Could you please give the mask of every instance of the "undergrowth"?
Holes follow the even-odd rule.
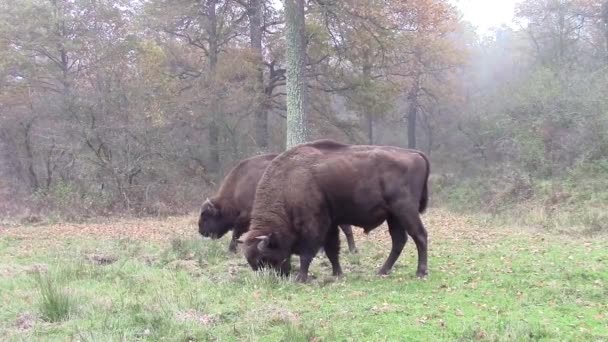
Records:
[[[514,172],[497,175],[488,175],[476,177],[439,177],[432,189],[435,205],[445,206],[455,211],[469,213],[490,218],[494,223],[517,226],[530,226],[561,233],[589,236],[608,233],[608,163],[598,163],[581,165],[558,177],[546,178],[527,176]]]

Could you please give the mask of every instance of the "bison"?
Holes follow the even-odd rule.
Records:
[[[210,199],[206,199],[202,206],[198,225],[200,234],[205,237],[220,238],[233,228],[232,239],[229,246],[229,251],[236,252],[236,241],[249,228],[250,214],[252,209],[256,187],[265,170],[270,163],[279,154],[265,154],[246,159],[241,161],[228,173],[215,196]],[[350,252],[355,253],[357,250],[355,245],[351,226],[341,224],[341,228],[346,236]]]
[[[362,227],[367,234],[386,220],[392,241],[392,248],[387,259],[378,272],[382,275],[388,274],[405,246],[408,234],[414,239],[418,253],[417,277],[427,276],[427,232],[419,216],[427,208],[428,198],[427,183],[430,171],[430,165],[426,155],[419,151],[387,146],[359,145],[348,145],[329,140],[320,140],[299,145],[281,154],[270,163],[258,185],[249,231],[240,239],[246,260],[254,271],[264,267],[269,267],[285,275],[290,273],[290,259],[292,254],[300,255],[300,269],[296,279],[306,283],[310,263],[320,248],[324,248],[332,267],[333,275],[340,276],[342,271],[339,261],[339,242],[337,226],[341,224],[350,224]]]

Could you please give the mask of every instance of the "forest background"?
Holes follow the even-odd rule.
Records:
[[[303,31],[286,32],[284,4],[265,0],[29,0],[17,1],[1,0],[0,5],[0,215],[3,221],[79,221],[101,216],[133,216],[185,214],[195,211],[237,161],[260,153],[284,151],[289,133],[299,129],[306,139],[331,138],[345,143],[394,145],[418,148],[429,155],[432,163],[431,188],[432,205],[487,216],[494,220],[558,230],[579,229],[590,234],[605,230],[608,216],[608,23],[608,2],[595,0],[523,0],[516,5],[514,22],[480,35],[451,2],[440,0],[310,0],[289,0],[285,4],[302,13]],[[287,103],[294,100],[286,85],[286,72],[294,46],[305,50],[301,63],[302,117],[291,126]]]

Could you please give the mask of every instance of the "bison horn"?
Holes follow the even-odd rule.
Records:
[[[264,252],[262,251],[266,250],[269,244],[270,240],[269,236],[263,235],[265,236],[257,236],[256,239],[260,240],[257,246],[258,250]]]
[[[203,211],[206,211],[214,215],[217,213],[217,208],[213,202],[208,198],[207,197],[205,201],[203,204]]]

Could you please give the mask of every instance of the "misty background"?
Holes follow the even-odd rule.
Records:
[[[260,152],[283,152],[286,138],[285,39],[282,6],[263,0],[28,0],[18,1],[0,0],[0,218],[19,221],[77,220],[110,215],[167,215],[195,211],[234,164]],[[311,139],[330,138],[346,143],[387,144],[417,148],[428,154],[432,164],[430,204],[558,230],[575,226],[591,232],[605,230],[608,216],[608,25],[608,0],[446,1],[438,0],[392,1],[358,0],[306,1],[306,84],[309,95],[306,125]]]

